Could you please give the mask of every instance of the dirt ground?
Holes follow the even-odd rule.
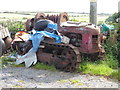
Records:
[[[9,68],[2,69],[0,73],[0,79],[1,77],[0,83],[0,87],[3,88],[118,88],[118,84],[117,80],[114,80],[109,78],[105,78],[102,76],[91,76],[87,74],[88,75],[82,75],[79,73],[68,73],[60,71],[55,71],[55,72],[47,70],[39,70],[30,68],[20,67],[7,67]]]

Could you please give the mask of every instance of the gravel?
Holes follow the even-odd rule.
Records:
[[[118,84],[117,80],[109,79],[111,78],[105,78],[102,76],[93,76],[86,74],[88,75],[82,75],[79,73],[68,73],[60,71],[55,71],[55,72],[47,70],[39,70],[30,68],[20,67],[10,67],[8,68],[2,69],[0,73],[0,78],[1,78],[0,82],[1,88],[118,88]]]

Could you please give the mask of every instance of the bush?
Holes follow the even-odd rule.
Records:
[[[119,68],[117,67],[120,66],[119,64],[118,66],[118,60],[117,58],[118,52],[118,42],[112,39],[114,36],[112,35],[113,36],[109,37],[104,45],[105,51],[106,51],[106,55],[104,61],[100,61],[104,64],[107,65],[111,68],[114,69],[115,68]]]
[[[119,80],[120,80],[120,69],[118,70],[114,70],[111,74],[110,76],[115,78]]]
[[[103,62],[102,60],[101,63],[107,66],[108,66],[113,69],[117,69],[118,67],[118,62],[117,57],[112,55],[113,54],[110,54],[106,55],[106,56]]]
[[[118,18],[120,17],[120,12],[116,13],[112,14],[114,15],[108,17],[105,21],[107,22],[116,23]]]
[[[15,33],[19,31],[19,30],[23,30],[25,27],[24,23],[21,21],[11,20],[7,20],[9,21],[1,21],[0,24],[1,24],[6,27],[8,27],[9,32],[10,32],[12,38],[14,38]]]
[[[6,27],[8,27],[8,30],[11,32],[15,32],[15,33],[19,30],[17,29],[21,29],[25,28],[25,26],[23,22],[22,21],[10,20],[6,20],[8,21],[4,21],[0,22],[0,24],[2,24]]]

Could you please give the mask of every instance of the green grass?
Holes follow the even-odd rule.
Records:
[[[33,15],[26,15],[22,14],[10,13],[0,13],[0,17],[6,19],[13,19],[22,20],[24,18],[31,18],[35,16]]]
[[[25,15],[25,11],[24,13],[0,13],[0,20],[1,20],[5,19],[3,20],[7,19],[6,20],[10,19],[21,20],[35,17],[35,14],[38,12],[34,13],[30,13],[30,12],[26,14]],[[73,20],[73,19],[78,21],[81,22],[89,22],[89,14],[85,15],[81,14],[78,14],[76,18],[76,16],[73,15],[75,14],[68,13],[69,17],[69,20]],[[103,23],[106,19],[106,18],[110,17],[108,16],[98,15],[97,17],[97,21],[98,23],[102,21]],[[46,15],[49,14],[56,14],[56,13],[45,13]],[[57,13],[57,15],[58,14],[60,13]]]
[[[5,68],[7,68],[8,65],[11,65],[13,67],[25,67],[25,64],[24,63],[16,65],[14,62],[16,61],[11,58],[8,58],[8,56],[3,56],[1,57],[0,58],[0,69]],[[48,70],[53,71],[57,71],[57,70],[54,66],[50,66],[39,62],[38,63],[30,67],[37,69]]]
[[[80,66],[77,71],[80,72],[82,72],[84,74],[99,75],[102,75],[109,76],[113,71],[111,68],[106,65],[102,64],[97,64],[90,62],[84,62],[84,64],[81,63]]]
[[[16,67],[25,67],[25,65],[23,64],[14,64],[11,66]]]
[[[14,63],[13,59],[6,56],[1,56],[0,59],[0,69],[5,68],[7,68],[8,65],[12,65]]]
[[[68,80],[73,84],[75,84],[80,82],[80,80]]]
[[[74,21],[81,22],[89,22],[89,17],[69,17],[70,21]]]
[[[70,17],[68,18],[72,21],[83,22],[89,22],[89,16],[85,16],[87,17]],[[109,16],[98,16],[97,19],[97,24],[103,24],[108,17]]]
[[[120,69],[118,70],[119,69],[114,69],[110,67],[106,64],[101,64],[101,62],[97,63],[99,62],[96,63],[92,62],[85,62],[87,61],[80,63],[80,65],[78,69],[77,68],[77,72],[82,72],[84,74],[97,75],[110,76],[108,77],[114,78],[120,80],[120,72],[119,74]]]
[[[120,80],[120,69],[116,70],[114,70],[111,74],[110,76],[113,78],[115,78],[119,80]]]
[[[33,68],[38,69],[49,70],[53,71],[57,71],[57,70],[54,66],[50,66],[39,62],[37,64],[33,66]]]
[[[44,64],[38,61],[36,64],[31,66],[31,67],[35,69],[48,70],[53,71],[57,71],[57,70],[54,66],[50,65],[52,66]],[[23,63],[21,64],[14,64],[11,66],[16,67],[25,67],[25,64]]]
[[[113,54],[108,54],[104,57],[106,58],[102,61],[100,62],[103,64],[108,66],[113,69],[117,69],[118,67],[118,62],[117,57],[112,55]]]

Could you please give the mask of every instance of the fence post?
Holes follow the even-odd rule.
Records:
[[[120,0],[118,3],[118,12],[120,12]]]
[[[118,12],[120,12],[120,0],[118,3]],[[118,23],[120,27],[120,17],[118,17]],[[119,29],[120,29],[120,28],[119,27]]]
[[[89,15],[90,19],[90,23],[97,25],[97,0],[90,0],[90,17]]]

